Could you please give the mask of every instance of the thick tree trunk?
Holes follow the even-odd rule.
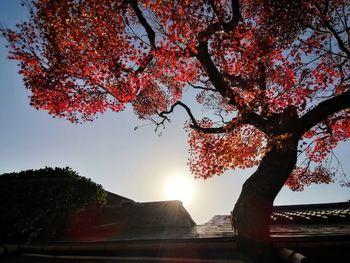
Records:
[[[270,139],[267,147],[267,151],[255,173],[244,183],[242,191],[233,211],[233,223],[238,236],[237,237],[238,246],[241,251],[251,256],[257,262],[269,262],[269,257],[273,255],[270,250],[269,237],[269,223],[274,199],[288,178],[295,166],[297,158],[297,150],[298,138],[285,134]]]

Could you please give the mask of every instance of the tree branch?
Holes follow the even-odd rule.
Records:
[[[234,118],[221,127],[213,127],[209,128],[200,126],[187,105],[180,101],[178,101],[170,107],[169,111],[164,111],[157,114],[161,117],[168,120],[167,116],[164,116],[173,112],[175,107],[178,105],[184,108],[189,116],[191,120],[192,124],[189,124],[191,128],[204,133],[208,133],[214,134],[225,133],[234,129],[241,125],[248,124],[252,125],[262,131],[266,134],[268,134],[268,130],[267,121],[260,116],[255,113],[248,113],[243,116],[244,117]]]
[[[191,128],[201,132],[208,133],[216,134],[221,133],[226,133],[229,129],[227,126],[223,127],[217,127],[211,128],[201,127],[196,120],[192,113],[190,109],[187,105],[180,101],[178,101],[172,105],[168,111],[164,111],[158,114],[161,117],[165,119],[169,119],[165,115],[169,114],[173,112],[175,107],[179,105],[185,109],[191,120],[192,124],[190,124],[190,126]]]
[[[141,10],[138,5],[137,0],[131,0],[130,3],[132,8],[136,14],[137,17],[139,21],[144,28],[146,32],[151,45],[152,49],[156,49],[155,40],[155,33],[153,29],[143,15]]]
[[[331,25],[328,21],[324,23],[327,28],[332,34],[335,38],[337,42],[340,49],[341,50],[348,56],[346,57],[350,59],[350,53],[349,49],[347,49],[343,41],[339,35],[336,31]]]
[[[149,40],[151,48],[151,51],[157,49],[156,48],[156,46],[155,39],[156,35],[155,32],[151,26],[143,15],[141,10],[138,5],[137,0],[132,0],[129,2],[137,17],[139,21],[144,28],[147,34],[147,36]],[[142,63],[142,65],[134,72],[136,73],[140,73],[144,71],[148,64],[152,61],[153,57],[152,52],[150,52],[145,58]]]
[[[224,21],[223,20],[222,17],[218,11],[215,4],[213,0],[209,0],[209,3],[215,15],[216,15],[220,22]]]
[[[201,86],[193,85],[192,83],[188,82],[187,82],[191,87],[195,89],[199,89],[208,91],[217,92],[217,90],[212,88],[203,87]]]
[[[209,54],[208,48],[207,41],[200,43],[198,50],[197,57],[203,67],[206,71],[211,82],[217,91],[224,97],[231,99],[234,97],[231,93],[227,83],[224,79],[222,75],[217,68],[211,58]]]
[[[337,96],[327,100],[320,103],[314,108],[303,115],[297,122],[296,131],[301,135],[328,117],[342,110],[350,108],[350,90]]]
[[[228,85],[225,81],[222,74],[219,71],[212,60],[208,50],[208,41],[211,36],[217,32],[223,29],[227,32],[234,30],[238,24],[241,18],[240,11],[240,7],[239,0],[232,0],[232,12],[233,14],[231,20],[227,23],[213,23],[209,25],[206,29],[199,33],[198,38],[199,43],[197,47],[198,52],[196,56],[199,61],[204,68],[207,72],[210,80],[214,86],[217,91],[224,97],[228,97],[229,99],[233,98],[230,90]],[[211,2],[213,7],[215,5]]]
[[[249,124],[255,127],[266,134],[266,135],[270,135],[272,131],[271,132],[271,128],[268,124],[268,120],[264,119],[263,117],[259,115],[254,112],[248,112],[242,116],[241,124]]]
[[[228,23],[234,23],[234,21],[239,21],[241,19],[241,15],[240,0],[231,0],[232,16],[232,18],[230,22]]]
[[[242,19],[241,14],[240,5],[240,1],[238,0],[231,0],[231,2],[232,16],[230,21],[225,23],[223,18],[218,11],[213,0],[209,0],[209,3],[211,7],[213,10],[214,14],[218,17],[220,24],[226,33],[227,32],[234,30],[234,29],[240,20]]]
[[[263,117],[255,113],[247,108],[248,107],[243,108],[244,103],[238,103],[239,98],[238,94],[228,87],[228,83],[224,79],[221,73],[219,72],[214,63],[211,59],[208,50],[206,42],[199,51],[197,57],[207,72],[210,80],[214,86],[217,91],[225,98],[229,98],[231,104],[236,106],[240,110],[246,112],[243,116],[243,124],[250,124],[261,130],[263,132],[267,134],[269,133],[267,122]]]

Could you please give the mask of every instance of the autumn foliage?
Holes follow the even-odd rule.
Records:
[[[31,106],[46,110],[52,115],[65,118],[73,122],[88,121],[106,110],[122,111],[128,103],[141,119],[150,120],[157,126],[166,124],[169,114],[177,107],[182,107],[189,115],[188,129],[190,150],[189,164],[195,176],[205,178],[222,173],[230,169],[253,167],[257,165],[273,143],[278,144],[291,134],[301,132],[299,144],[300,161],[286,184],[294,190],[300,190],[311,183],[331,183],[337,171],[329,170],[329,162],[338,143],[350,138],[350,123],[349,74],[350,70],[349,23],[350,0],[307,0],[301,1],[245,0],[179,1],[157,0],[37,0],[26,3],[31,15],[26,22],[22,23],[14,30],[2,30],[10,45],[10,58],[20,62],[20,73],[23,77],[25,85],[31,92]],[[196,103],[206,109],[205,116],[194,117],[190,108]],[[193,105],[185,105],[181,100],[185,91],[195,95]],[[294,122],[300,129],[292,130]]]

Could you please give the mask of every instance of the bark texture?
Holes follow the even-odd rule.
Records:
[[[233,223],[238,236],[237,237],[238,246],[241,251],[251,256],[257,262],[267,262],[273,254],[270,248],[269,235],[269,223],[273,205],[273,201],[288,178],[295,166],[297,158],[297,151],[298,139],[288,134],[276,136],[271,138],[268,143],[267,151],[255,173],[244,183],[240,196],[234,208],[233,215]]]

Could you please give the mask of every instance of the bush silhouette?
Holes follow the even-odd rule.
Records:
[[[37,240],[47,240],[58,238],[64,233],[67,222],[70,216],[83,207],[88,204],[95,204],[99,205],[106,202],[106,193],[101,186],[84,177],[79,176],[75,171],[68,167],[64,168],[47,168],[36,170],[28,170],[17,173],[8,173],[0,175],[0,242],[27,243]]]

